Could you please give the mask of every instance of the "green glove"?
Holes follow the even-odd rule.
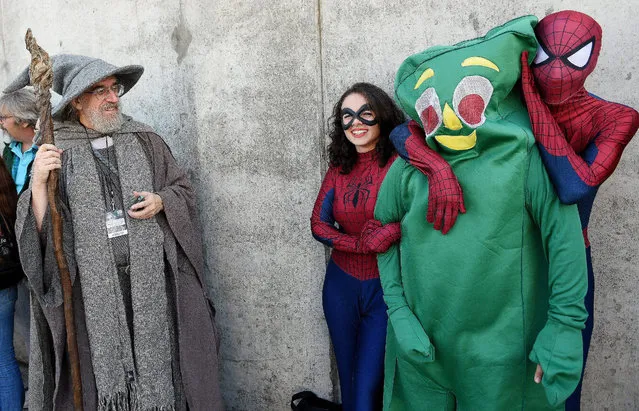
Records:
[[[531,361],[540,365],[543,371],[542,383],[545,388],[547,399],[551,405],[556,406],[564,402],[574,391],[580,379],[583,365],[583,351],[581,330],[549,319],[544,327],[538,334],[529,357]]]
[[[419,364],[433,362],[435,359],[435,349],[418,319],[410,309],[403,297],[385,297],[386,301],[389,308],[388,312],[389,320],[394,330],[399,350],[403,358],[412,363]],[[394,306],[399,306],[396,308],[390,308]],[[404,300],[404,304],[399,300]]]

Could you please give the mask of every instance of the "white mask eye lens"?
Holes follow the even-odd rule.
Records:
[[[533,64],[540,64],[548,60],[549,56],[548,55],[540,45],[537,50],[537,53],[533,62]]]
[[[584,68],[588,64],[593,48],[593,42],[591,41],[567,57],[567,59],[570,63],[579,68]]]

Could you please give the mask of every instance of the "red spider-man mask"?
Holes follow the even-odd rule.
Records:
[[[534,29],[540,46],[532,66],[532,71],[542,97],[547,104],[559,104],[567,100],[582,88],[587,77],[594,69],[600,52],[602,32],[599,24],[588,15],[574,11],[562,11],[545,16]]]

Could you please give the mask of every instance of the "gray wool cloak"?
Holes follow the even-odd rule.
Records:
[[[180,169],[164,141],[147,126],[126,118],[120,132],[140,142],[148,162],[139,167],[149,166],[154,190],[162,198],[164,210],[156,215],[156,220],[164,236],[163,242],[165,275],[173,354],[172,367],[175,373],[174,382],[179,384],[176,395],[176,409],[183,410],[187,402],[190,410],[223,410],[219,386],[217,355],[217,336],[212,307],[206,294],[202,276],[203,268],[202,246],[196,212],[194,191],[185,173]],[[40,234],[36,229],[35,220],[31,208],[30,188],[20,197],[16,225],[21,261],[31,289],[32,313],[29,382],[29,405],[32,410],[71,410],[73,406],[70,366],[66,349],[66,334],[59,274],[53,251],[50,217],[47,211]],[[63,150],[60,207],[64,223],[64,245],[73,283],[73,302],[81,368],[84,410],[96,410],[98,398],[82,292],[82,272],[78,272],[75,254],[76,247],[71,219],[74,214],[74,204],[69,204],[64,185],[69,177],[63,173],[69,167],[75,146],[89,144],[87,138],[97,138],[77,123],[56,123],[56,145]]]

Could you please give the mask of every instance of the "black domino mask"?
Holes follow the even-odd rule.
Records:
[[[342,124],[343,129],[345,130],[349,129],[352,125],[355,119],[359,119],[363,124],[370,126],[377,125],[378,121],[375,117],[371,120],[367,119],[361,117],[361,114],[366,111],[371,111],[369,104],[364,104],[359,108],[357,112],[356,112],[349,108],[344,108],[341,110]],[[348,114],[351,116],[351,120],[347,123],[344,123],[344,116]]]

